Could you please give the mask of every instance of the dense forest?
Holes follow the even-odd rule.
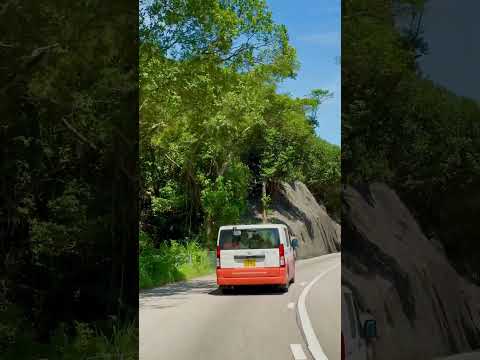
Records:
[[[369,0],[365,1],[342,1],[342,177],[347,184],[359,184],[377,181],[385,182],[397,191],[415,214],[427,236],[441,241],[450,259],[460,273],[478,282],[480,247],[476,218],[480,211],[480,105],[471,99],[460,97],[429,80],[422,74],[417,60],[428,52],[428,45],[423,37],[422,21],[425,2],[421,0],[384,1]]]
[[[138,181],[137,177],[138,153],[138,91],[137,54],[138,14],[126,1],[116,1],[114,5],[103,1],[34,1],[5,1],[0,7],[0,74],[1,78],[0,127],[0,359],[83,359],[92,357],[136,359],[138,355],[138,340],[136,320],[138,309]]]
[[[175,239],[184,244],[194,241],[203,248],[212,248],[219,225],[238,222],[250,203],[258,203],[268,210],[271,192],[280,181],[302,180],[338,219],[340,204],[340,148],[321,139],[315,131],[318,122],[322,121],[321,104],[332,95],[328,90],[314,89],[304,99],[277,92],[277,85],[284,79],[294,77],[299,65],[295,50],[289,42],[287,28],[274,22],[265,1],[236,0],[228,1],[145,1],[141,3],[140,36],[140,126],[141,212],[142,244],[158,247]]]

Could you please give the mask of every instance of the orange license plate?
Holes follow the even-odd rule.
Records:
[[[245,259],[244,262],[244,267],[255,267],[256,265],[256,260],[254,259]]]

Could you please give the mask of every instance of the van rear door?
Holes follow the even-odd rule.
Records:
[[[236,228],[221,230],[219,234],[220,260],[220,264],[221,268],[257,268],[280,267],[279,249],[280,241],[280,234],[278,228]]]

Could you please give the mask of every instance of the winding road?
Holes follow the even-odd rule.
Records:
[[[269,359],[282,360],[317,360],[324,359],[335,360],[340,359],[340,252],[306,260],[296,261],[296,282],[290,286],[287,294],[268,287],[255,287],[237,290],[231,294],[222,294],[217,288],[214,274],[186,282],[178,283],[140,292],[140,360],[184,360],[197,359],[220,360],[265,360]]]

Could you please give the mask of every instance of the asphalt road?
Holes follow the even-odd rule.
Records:
[[[320,350],[330,360],[340,360],[340,253],[296,262],[296,283],[291,285],[288,294],[269,287],[256,287],[236,291],[225,296],[218,291],[215,281],[215,274],[186,282],[174,284],[146,291],[140,292],[140,359],[145,360],[155,359],[184,360],[197,359],[220,360],[259,360],[274,359],[279,360],[304,359],[315,360],[308,348],[316,342],[315,351]]]

